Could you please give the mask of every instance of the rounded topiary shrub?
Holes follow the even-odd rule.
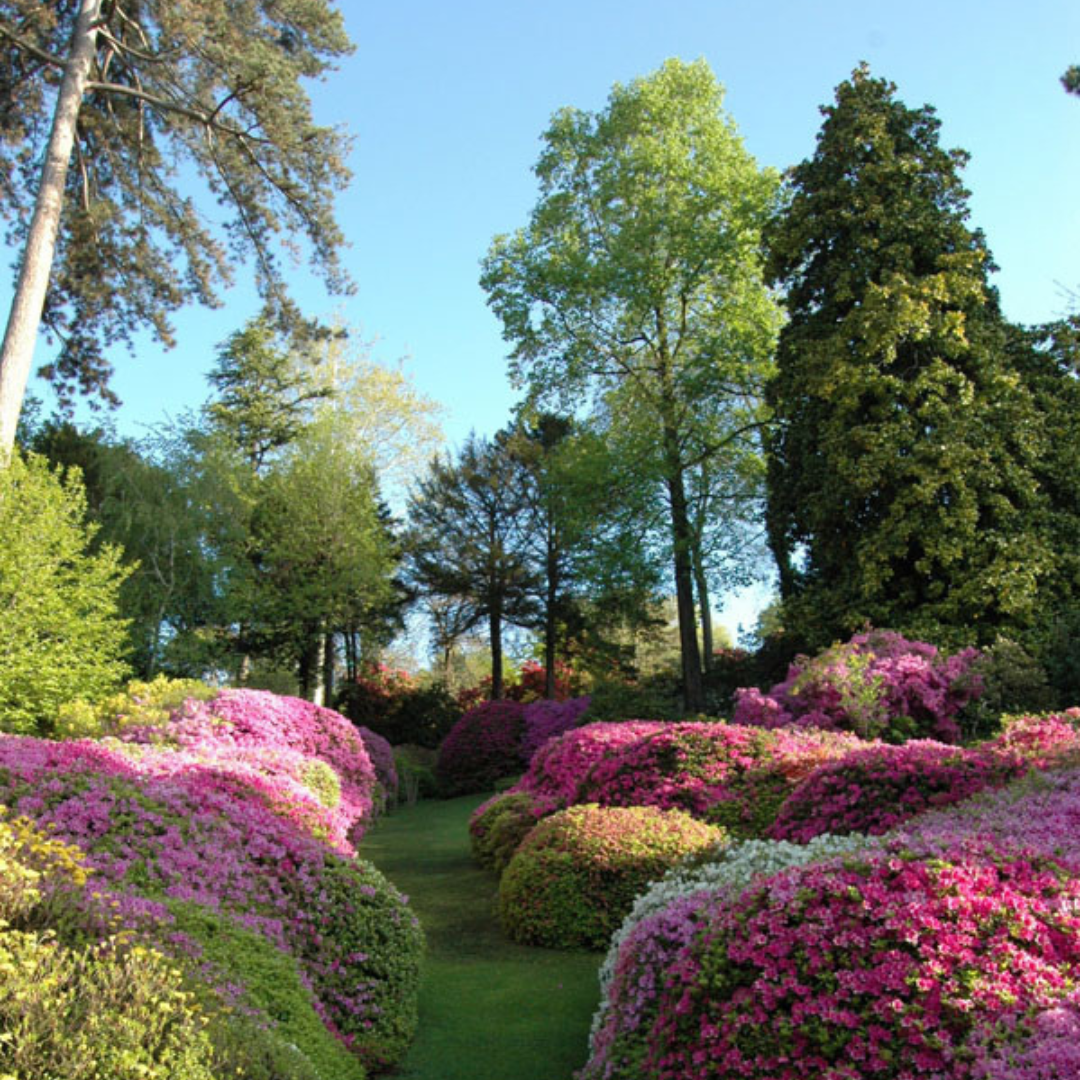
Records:
[[[604,807],[588,803],[563,810],[539,822],[523,840],[503,874],[499,895],[500,916],[508,936],[521,943],[563,948],[603,948],[630,909],[636,896],[652,881],[660,877],[679,860],[714,846],[724,838],[722,830],[697,821],[681,811],[642,807]]]
[[[987,788],[996,787],[1025,773],[1028,764],[1018,759],[954,747],[930,741],[914,741],[901,746],[882,745],[854,751],[838,761],[821,766],[793,790],[781,807],[769,833],[770,838],[804,843],[821,834],[843,835],[856,832],[879,836],[927,809],[956,804]]]
[[[970,1052],[987,1029],[1002,1034],[1011,1015],[1034,1014],[1068,997],[1080,968],[1080,882],[1045,857],[977,847],[915,851],[896,844],[786,871],[755,884],[731,902],[719,902],[696,935],[667,970],[641,1076],[656,1080],[698,1080],[702,1078],[896,1080],[924,1076],[961,1080],[972,1077]]]
[[[539,820],[554,809],[550,804],[523,791],[510,791],[496,795],[481,805],[472,815],[469,823],[470,843],[473,856],[478,864],[501,873],[508,864],[521,842]]]
[[[524,732],[524,705],[511,701],[484,702],[468,710],[455,725],[441,745],[436,765],[436,776],[444,795],[451,796],[473,793],[492,788],[496,781],[520,773],[524,767],[520,743]]]

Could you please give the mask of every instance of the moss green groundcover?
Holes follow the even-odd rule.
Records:
[[[487,796],[471,796],[445,801],[425,801],[384,818],[364,841],[361,855],[373,861],[399,889],[407,893],[427,933],[428,949],[420,995],[420,1021],[417,1039],[395,1076],[405,1080],[568,1080],[586,1061],[588,1029],[598,998],[597,970],[602,956],[597,953],[572,953],[513,945],[502,936],[496,914],[497,877],[471,863],[467,826],[470,813]]]

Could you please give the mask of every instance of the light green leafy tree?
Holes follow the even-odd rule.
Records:
[[[765,418],[761,398],[780,316],[762,280],[760,230],[777,194],[777,176],[757,167],[722,108],[723,92],[706,64],[670,60],[652,75],[613,88],[606,110],[596,113],[564,108],[552,120],[536,170],[541,194],[526,228],[494,240],[483,267],[482,284],[512,346],[511,371],[533,401],[580,414],[587,406],[609,411],[635,435],[646,475],[655,480],[666,506],[665,524],[679,618],[684,689],[688,708],[702,708],[701,664],[694,609],[688,474],[704,461],[753,436]]]
[[[89,551],[95,530],[84,523],[86,498],[76,470],[61,479],[41,456],[14,454],[0,473],[0,729],[27,734],[52,733],[60,705],[78,698],[93,700],[115,688],[125,675],[126,622],[118,616],[118,593],[125,576],[118,548],[110,547]]]

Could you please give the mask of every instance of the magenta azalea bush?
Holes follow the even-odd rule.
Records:
[[[821,834],[843,835],[856,832],[879,836],[927,809],[956,804],[989,787],[997,787],[1025,773],[1029,765],[1019,758],[954,747],[927,740],[916,740],[900,746],[881,745],[855,750],[838,760],[818,767],[789,794],[768,831],[769,838],[804,843]]]
[[[524,729],[524,705],[514,701],[503,700],[485,702],[469,709],[453,727],[440,747],[435,770],[440,787],[445,795],[461,795],[490,789],[497,780],[519,774],[524,768],[521,746]]]
[[[976,1055],[972,1071],[973,1080],[1058,1080],[1080,1076],[1080,992],[1074,992],[1066,998],[1038,1012],[1034,1016],[1012,1015],[995,1025],[997,1030],[988,1030],[982,1043],[976,1042]]]
[[[589,696],[555,700],[542,699],[530,702],[524,706],[524,729],[521,746],[523,762],[529,763],[540,748],[549,740],[578,726],[591,701]]]
[[[972,668],[980,654],[971,647],[949,657],[941,656],[935,646],[906,639],[892,631],[872,631],[854,636],[848,643],[835,645],[813,659],[801,657],[790,667],[787,678],[765,694],[756,688],[737,689],[733,722],[770,728],[790,725],[852,731],[864,737],[898,742],[914,736],[950,743],[959,742],[960,731],[955,714],[981,691],[980,683]]]
[[[998,736],[984,744],[989,752],[1009,756],[1021,756],[1041,768],[1057,763],[1080,760],[1080,709],[1071,709],[1059,714],[1010,716],[1004,718],[1003,729]]]
[[[718,902],[702,932],[681,952],[665,978],[658,1016],[649,1034],[645,1076],[666,1080],[703,1080],[707,1078],[861,1078],[970,1077],[968,1041],[974,1032],[1010,1015],[1041,1012],[1066,996],[1080,972],[1080,882],[1040,855],[1007,854],[983,847],[917,852],[895,844],[880,850],[789,870],[751,887],[732,903]]]
[[[642,807],[606,807],[586,803],[559,812],[539,822],[519,845],[502,877],[499,892],[499,910],[505,932],[516,942],[560,948],[602,948],[626,915],[635,897],[651,881],[660,877],[679,860],[713,847],[725,838],[721,829],[701,823],[681,811]]]
[[[395,798],[398,788],[398,777],[392,745],[384,737],[364,726],[358,724],[356,729],[371,762],[380,791],[378,802],[384,803]]]

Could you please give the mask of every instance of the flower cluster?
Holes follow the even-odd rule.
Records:
[[[1061,714],[1012,716],[1004,718],[1003,729],[999,735],[985,744],[987,751],[1008,756],[1015,755],[1024,757],[1041,769],[1056,763],[1080,760],[1080,731],[1078,725],[1080,709],[1070,709]]]
[[[988,1032],[983,1040],[976,1039],[976,1057],[972,1072],[974,1080],[1058,1080],[1080,1076],[1080,993],[1075,992],[1064,999],[1038,1012],[1032,1017],[1012,1016],[996,1026],[998,1030]],[[1002,1029],[1009,1033],[1001,1038]]]
[[[721,830],[697,821],[680,811],[641,807],[605,807],[585,803],[559,812],[538,823],[521,843],[502,876],[498,903],[504,928],[512,939],[523,943],[568,948],[602,948],[629,909],[638,893],[682,858],[716,845],[724,838]]]
[[[854,750],[837,761],[820,766],[793,790],[780,808],[768,836],[803,843],[821,834],[865,833],[879,836],[927,809],[956,804],[989,787],[997,787],[1023,774],[1029,766],[1019,758],[954,747],[927,740],[915,740],[900,746],[880,745]]]
[[[540,699],[525,705],[524,716],[525,727],[521,747],[523,760],[528,764],[539,749],[549,740],[578,726],[592,699],[587,696],[555,700]]]
[[[813,659],[801,658],[789,668],[788,677],[765,694],[755,688],[737,689],[734,722],[771,728],[788,725],[848,730],[870,738],[882,737],[894,742],[916,735],[951,743],[958,742],[960,733],[955,714],[982,689],[972,668],[980,654],[970,647],[950,657],[941,656],[934,645],[908,640],[891,631],[872,631],[854,636],[849,642],[834,646]]]

